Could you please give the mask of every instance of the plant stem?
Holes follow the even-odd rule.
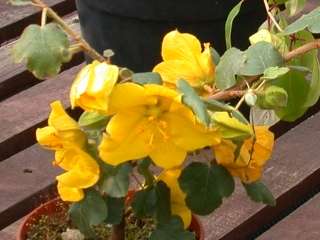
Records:
[[[271,12],[271,11],[268,4],[267,0],[263,0],[266,10],[267,14],[269,18],[273,23],[277,29],[281,32],[283,32],[283,30],[278,23]]]
[[[125,225],[124,214],[122,220],[120,224],[114,225],[112,227],[112,232],[111,239],[109,240],[125,240]]]
[[[246,86],[246,82],[250,84],[260,79],[260,75],[258,76],[252,76],[247,78],[232,88],[228,90],[223,90],[216,92],[212,95],[208,96],[208,99],[222,100],[223,101],[229,100],[234,98],[241,97],[245,94],[244,90]],[[316,39],[313,41],[305,44],[300,47],[293,50],[285,54],[284,54],[283,58],[285,62],[288,62],[293,59],[297,57],[315,49],[319,49],[320,47],[320,39]]]
[[[50,8],[41,0],[32,0],[32,1],[35,5],[47,10],[47,15],[54,19],[61,27],[64,31],[78,42],[81,43],[83,50],[93,59],[103,62],[105,61],[105,58],[90,46],[79,34],[71,29],[68,25],[54,10]]]

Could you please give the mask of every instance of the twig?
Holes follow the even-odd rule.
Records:
[[[245,93],[246,92],[242,90],[246,88],[246,82],[250,84],[260,79],[261,75],[257,76],[254,76],[246,78],[246,79],[237,85],[230,89],[217,92],[210,96],[208,96],[208,99],[212,99],[225,101],[228,100],[239,97],[242,97]],[[289,52],[284,55],[283,58],[285,62],[289,62],[291,60],[312,50],[320,48],[320,39],[317,39],[313,41],[305,44],[304,45]]]
[[[293,50],[287,53],[283,56],[284,60],[287,62],[293,59],[294,58],[306,53],[312,50],[320,48],[320,39],[317,39],[313,41],[305,44],[300,47]]]
[[[42,12],[41,21],[41,27],[44,27],[46,23],[47,19],[47,14],[48,8],[43,8]]]
[[[269,5],[267,1],[268,0],[263,0],[266,10],[267,13],[269,18],[280,32],[283,32],[283,30],[278,23],[271,12],[270,7],[269,9]]]
[[[105,62],[105,58],[90,46],[79,34],[72,30],[64,20],[54,11],[49,7],[41,0],[32,0],[33,4],[47,10],[47,15],[54,19],[62,28],[64,31],[78,42],[81,43],[83,50],[93,59],[95,59],[101,62]]]

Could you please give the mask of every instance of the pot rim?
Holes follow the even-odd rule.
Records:
[[[17,236],[16,240],[25,240],[26,238],[26,234],[29,229],[29,226],[36,220],[39,215],[46,214],[51,214],[55,212],[56,207],[58,202],[64,202],[59,198],[61,197],[54,197],[54,198],[42,204],[36,208],[26,216],[24,218],[18,229]],[[198,239],[196,240],[204,240],[204,228],[201,222],[198,217],[193,214],[192,213],[192,218],[191,223],[189,228],[191,228],[196,234]],[[129,192],[128,194],[130,199],[130,195],[134,194]]]

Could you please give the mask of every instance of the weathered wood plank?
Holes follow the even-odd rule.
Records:
[[[52,160],[54,156],[52,152],[43,149],[37,145],[33,145],[33,146],[15,155],[0,163],[0,174],[1,178],[0,185],[0,229],[4,228],[25,215],[41,203],[47,200],[52,192],[55,192],[55,187],[53,184],[55,177],[61,170],[58,168],[52,166]]]
[[[16,240],[17,233],[17,229],[19,229],[19,227],[22,221],[22,219],[21,219],[16,222],[12,224],[4,229],[0,231],[0,239],[3,240]]]
[[[285,134],[278,139],[272,159],[266,168],[263,180],[269,187],[277,199],[277,207],[266,207],[263,205],[251,202],[247,197],[239,183],[232,197],[224,201],[223,205],[209,217],[203,218],[203,222],[205,227],[207,240],[218,239],[235,239],[239,240],[246,239],[250,239],[267,224],[271,223],[277,219],[286,211],[297,204],[300,200],[306,197],[309,193],[319,189],[320,175],[320,163],[319,159],[320,139],[320,113],[318,113]]]
[[[68,98],[69,94],[68,93],[70,86],[76,74],[81,66],[77,66],[62,73],[55,78],[42,82],[33,87],[26,90],[0,103],[1,120],[0,129],[0,161],[18,152],[35,143],[35,129],[46,124],[47,119],[50,108],[49,104],[55,100],[61,100],[64,104],[66,108],[70,106]]]
[[[41,18],[41,14],[38,8],[31,6],[18,7],[8,4],[6,0],[2,0],[0,3],[0,45],[5,42],[20,35],[24,28],[28,25],[35,22],[39,22]],[[74,0],[46,0],[45,2],[50,6],[62,16],[72,12],[76,9]]]
[[[310,200],[284,219],[278,223],[266,232],[259,237],[258,240],[268,240],[273,239],[290,240],[294,239],[305,240],[316,240],[320,239],[320,194],[318,194]]]
[[[26,69],[25,64],[14,64],[11,54],[11,49],[15,41],[14,41],[1,47],[0,48],[0,73],[1,71],[0,80],[0,101],[19,92],[32,86],[41,82],[37,79]],[[77,19],[77,13],[75,12],[63,18],[75,32],[80,32],[80,28],[79,23],[75,22],[75,19]],[[78,53],[74,56],[71,62],[63,66],[63,70],[67,69],[73,66],[80,64],[84,59],[83,54]]]

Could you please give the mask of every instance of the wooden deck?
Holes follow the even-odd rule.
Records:
[[[84,57],[80,54],[70,63],[64,67],[64,71],[57,77],[43,81],[38,81],[21,65],[15,65],[10,58],[10,48],[14,40],[21,32],[25,26],[39,19],[39,12],[29,7],[16,8],[5,4],[6,1],[0,1],[0,127],[0,240],[13,240],[22,218],[29,212],[41,203],[47,200],[54,191],[55,187],[55,176],[60,170],[51,166],[53,154],[40,148],[35,142],[34,133],[36,128],[45,125],[49,111],[49,103],[56,99],[60,99],[69,108],[69,102],[67,98],[70,84],[75,74],[81,66]],[[277,206],[272,208],[250,201],[241,186],[237,186],[235,193],[210,217],[202,218],[206,233],[206,240],[224,239],[237,240],[257,239],[266,240],[298,239],[303,240],[320,240],[320,162],[319,158],[320,144],[320,101],[300,120],[293,124],[281,123],[273,128],[277,136],[277,144],[272,159],[267,166],[263,179],[277,198]],[[71,24],[76,16],[74,0],[46,0]],[[308,9],[320,4],[315,0],[311,0]],[[74,23],[72,27],[79,32],[79,26]],[[78,116],[77,112],[70,112],[74,116]]]

